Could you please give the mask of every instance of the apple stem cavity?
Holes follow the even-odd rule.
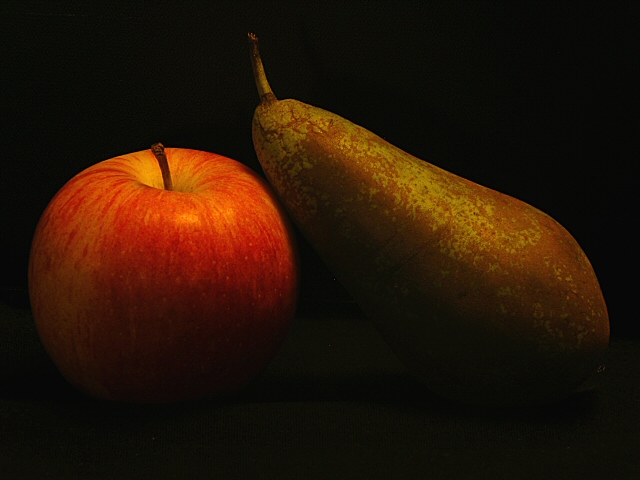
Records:
[[[173,190],[173,184],[167,157],[165,151],[164,145],[161,143],[156,143],[151,146],[151,150],[157,160],[159,164],[162,175],[163,181],[164,189],[169,191]]]
[[[248,37],[251,48],[251,61],[256,84],[260,97],[261,103],[269,103],[277,100],[268,82],[260,54],[259,49],[259,44],[257,36],[249,32]]]

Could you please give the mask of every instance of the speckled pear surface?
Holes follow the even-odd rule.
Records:
[[[254,148],[265,173],[292,218],[313,247],[375,325],[401,361],[436,393],[459,402],[497,405],[542,403],[564,398],[582,384],[601,364],[609,343],[609,321],[605,302],[592,266],[576,240],[554,219],[528,204],[455,175],[408,154],[373,133],[333,113],[293,100],[277,100],[267,84],[254,37],[252,55],[261,102],[255,112],[253,123]]]

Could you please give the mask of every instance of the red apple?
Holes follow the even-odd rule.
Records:
[[[79,389],[99,398],[141,402],[165,402],[209,397],[238,390],[250,382],[271,360],[283,341],[295,311],[299,277],[297,252],[290,224],[269,186],[252,170],[238,162],[216,154],[186,149],[164,149],[157,143],[154,152],[147,150],[103,161],[74,176],[54,197],[39,220],[31,248],[29,268],[29,292],[34,319],[44,346],[63,375]]]

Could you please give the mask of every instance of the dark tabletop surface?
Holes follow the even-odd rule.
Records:
[[[605,370],[599,375],[597,387],[557,404],[541,408],[521,410],[462,408],[440,400],[409,376],[368,321],[354,308],[301,308],[281,352],[255,382],[234,398],[167,405],[140,406],[92,400],[76,392],[58,373],[42,347],[29,310],[0,303],[0,479],[207,478],[559,478],[640,478],[640,340],[613,337]]]

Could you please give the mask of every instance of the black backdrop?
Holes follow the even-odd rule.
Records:
[[[4,297],[24,304],[29,243],[39,216],[55,192],[75,174],[97,161],[146,148],[158,140],[169,146],[210,150],[238,160],[260,171],[251,143],[250,123],[258,98],[251,73],[246,36],[249,30],[259,35],[266,69],[276,96],[295,98],[334,111],[366,127],[413,154],[470,179],[525,200],[555,217],[575,235],[593,262],[609,306],[614,334],[630,334],[635,299],[637,258],[633,232],[638,213],[635,166],[638,148],[638,2],[437,2],[396,0],[392,2],[219,2],[118,2],[41,2],[4,0],[0,6],[1,126],[1,285]],[[343,299],[347,297],[302,239],[304,281],[302,299]]]

